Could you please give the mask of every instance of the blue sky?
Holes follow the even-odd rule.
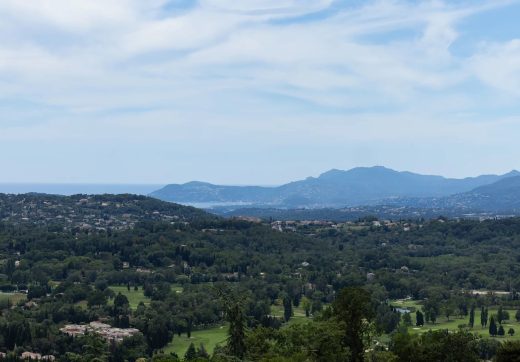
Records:
[[[214,0],[189,1],[185,0],[74,0],[2,0],[0,10],[0,182],[164,183],[200,180],[228,184],[277,184],[318,174],[332,168],[347,169],[358,166],[383,165],[401,170],[458,177],[520,169],[520,68],[520,1],[452,1]]]

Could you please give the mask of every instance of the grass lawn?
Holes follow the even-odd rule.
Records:
[[[311,321],[313,319],[305,317],[305,312],[301,306],[297,307],[293,307],[293,315],[290,320],[289,319],[288,325],[304,323],[308,321]],[[283,318],[284,313],[284,309],[283,306],[273,305],[271,307],[271,314],[274,316]]]
[[[18,303],[18,302],[26,299],[26,294],[20,293],[0,293],[0,299],[1,301],[10,300],[11,304],[14,305]]]
[[[131,309],[135,310],[141,301],[146,305],[150,303],[150,299],[144,296],[144,293],[141,287],[136,291],[134,290],[133,285],[130,289],[130,292],[127,288],[127,286],[110,286],[109,288],[115,292],[116,294],[120,293],[126,296],[128,299]]]
[[[426,323],[424,326],[420,327],[414,325],[408,330],[412,333],[417,334],[423,333],[429,330],[435,330],[446,329],[455,331],[459,329],[459,325],[469,325],[469,315],[460,319],[458,316],[450,317],[450,321],[445,317],[440,315],[435,324]],[[502,323],[506,333],[505,337],[493,337],[501,340],[520,340],[520,324],[514,319],[516,310],[510,309],[503,309],[509,311],[510,320],[506,321]],[[401,300],[399,301],[392,301],[391,305],[410,309],[414,310],[411,314],[412,322],[415,325],[416,317],[415,311],[421,308],[421,302],[409,300]],[[488,327],[482,329],[480,322],[480,309],[475,309],[475,321],[473,329],[470,330],[486,338],[494,338],[489,335]],[[489,310],[489,318],[498,311],[498,307],[491,307]],[[512,338],[507,333],[510,327],[516,331]]]
[[[196,331],[192,332],[191,338],[187,338],[185,334],[180,337],[176,335],[174,336],[173,341],[164,348],[164,352],[167,354],[174,351],[180,358],[183,358],[186,351],[192,342],[199,349],[201,342],[209,354],[211,354],[217,345],[225,343],[227,336],[227,326],[223,326],[219,326],[208,329]]]

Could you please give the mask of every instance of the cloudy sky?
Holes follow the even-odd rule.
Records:
[[[520,1],[490,1],[229,0],[1,0],[0,5],[0,182],[46,182],[163,183],[199,180],[229,184],[276,184],[317,174],[332,168],[346,169],[363,165],[380,165],[405,170],[456,177],[503,172],[520,166]]]

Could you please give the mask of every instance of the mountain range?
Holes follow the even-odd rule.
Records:
[[[360,167],[345,171],[333,169],[318,176],[274,187],[250,186],[226,186],[200,182],[191,182],[183,184],[171,184],[151,193],[150,196],[163,200],[209,208],[272,208],[283,209],[306,208],[310,209],[329,208],[341,208],[366,205],[390,205],[399,206],[449,208],[455,207],[468,210],[507,210],[520,209],[520,172],[515,170],[502,175],[484,175],[459,179],[394,170],[380,166]]]

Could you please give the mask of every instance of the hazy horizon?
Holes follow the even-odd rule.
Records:
[[[6,193],[19,194],[35,192],[36,193],[44,193],[64,195],[85,194],[101,194],[103,193],[110,194],[131,193],[141,195],[147,195],[169,184],[173,184],[177,182],[143,184],[135,183],[107,183],[85,182],[80,183],[48,182],[35,183],[29,182],[0,182],[0,193]],[[289,180],[283,183],[277,184],[257,184],[259,183],[245,184],[233,183],[219,184],[226,186],[247,186],[276,187],[290,182],[302,180],[308,177],[317,177],[324,173],[332,170],[347,171],[334,168],[319,173],[314,175],[308,175],[299,179]],[[456,179],[468,178],[492,174],[480,174],[478,175],[471,175],[455,178]],[[374,165],[370,166],[359,166],[364,168],[379,167],[389,168],[382,165]],[[189,180],[188,182],[211,182],[202,178],[201,180]],[[439,176],[447,178],[452,178],[443,175],[435,174],[422,174],[432,176]],[[408,170],[392,170],[400,172],[407,172],[418,173]],[[500,175],[517,170],[513,169],[496,175]]]
[[[0,23],[4,36],[0,41],[0,182],[127,184],[165,184],[201,180],[218,184],[275,185],[311,176],[332,168],[343,169],[369,165],[383,165],[394,169],[459,178],[481,174],[499,174],[518,168],[520,119],[520,0],[479,1],[415,1],[255,0],[240,2],[225,0],[160,0],[145,2],[136,0],[76,1],[31,2],[11,0],[0,2]]]

